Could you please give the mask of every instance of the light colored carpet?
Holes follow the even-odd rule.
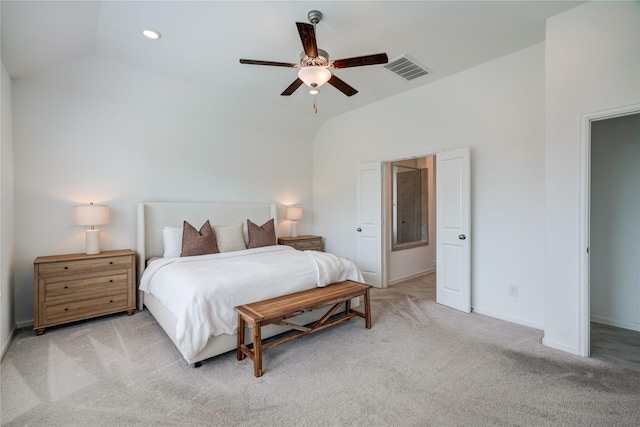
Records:
[[[200,369],[189,367],[146,310],[131,317],[118,315],[53,329],[38,337],[30,330],[19,331],[1,364],[1,422],[7,426],[120,426],[124,425],[191,426],[207,425],[350,426],[504,425],[515,426],[600,425],[640,426],[640,373],[593,359],[581,358],[541,346],[541,331],[475,314],[464,314],[434,303],[432,277],[398,284],[385,290],[372,291],[373,329],[365,330],[363,319],[356,319],[264,352],[264,377],[254,378],[251,360],[237,361],[234,351],[206,361]]]

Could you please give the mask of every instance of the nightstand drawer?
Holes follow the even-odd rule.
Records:
[[[44,275],[56,275],[69,273],[69,274],[81,272],[101,270],[120,269],[132,268],[132,257],[116,256],[118,257],[109,257],[80,260],[71,260],[39,264],[39,274]]]
[[[278,238],[278,244],[283,245],[287,245],[292,247],[298,250],[310,250],[323,251],[323,239],[321,236],[311,235],[303,235],[305,236],[289,237],[282,237]]]
[[[313,240],[293,242],[286,243],[290,246],[296,248],[294,249],[303,250],[321,250],[322,248],[322,241],[323,240],[319,239],[317,240]]]
[[[67,303],[45,304],[44,311],[44,315],[45,323],[49,325],[87,318],[102,314],[122,311],[126,310],[128,306],[127,295],[123,293],[113,295],[109,295],[93,299],[71,301]]]
[[[106,275],[105,274],[83,275],[78,275],[70,278],[62,277],[57,277],[43,280],[40,286],[44,286],[44,300],[48,302],[68,298],[79,298],[104,295],[116,292],[126,292],[129,278],[126,270],[118,273]]]

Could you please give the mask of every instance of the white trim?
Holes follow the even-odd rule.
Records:
[[[14,327],[11,331],[9,335],[9,337],[6,344],[2,350],[1,354],[0,355],[0,361],[2,361],[2,360],[6,354],[17,332],[18,328]],[[31,325],[33,325],[33,322],[31,322]]]
[[[599,316],[593,315],[591,317],[591,321],[597,323],[606,325],[635,331],[640,332],[640,324],[635,323],[623,322]]]
[[[566,350],[584,357],[590,356],[590,322],[591,318],[590,311],[590,263],[588,251],[590,240],[590,188],[591,166],[591,122],[640,113],[640,103],[602,111],[583,114],[581,118],[580,161],[579,240],[579,286],[578,290],[579,308],[579,331],[577,352]],[[550,347],[563,349],[550,344]],[[543,344],[547,345],[544,339]]]
[[[29,328],[33,328],[34,323],[33,319],[28,320],[19,322],[16,322],[16,326],[15,329]]]
[[[567,346],[553,341],[548,340],[543,337],[542,342],[543,345],[552,348],[576,355],[580,355],[578,348],[574,347]]]
[[[482,315],[506,321],[512,323],[536,329],[543,331],[545,326],[542,324],[530,322],[517,317],[507,316],[489,311],[473,306],[472,308],[472,312]]]

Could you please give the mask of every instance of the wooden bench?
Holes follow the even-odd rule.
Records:
[[[278,345],[351,319],[357,316],[364,318],[366,328],[371,329],[370,298],[369,291],[372,286],[348,280],[329,285],[261,301],[234,307],[238,314],[237,359],[242,361],[246,355],[254,361],[254,375],[258,377],[262,376],[262,352]],[[290,323],[284,320],[312,310],[318,309],[334,305],[324,316],[309,327]],[[262,343],[260,327],[275,324],[299,331],[267,343]],[[351,299],[364,295],[364,314],[351,309]],[[245,345],[245,328],[246,322],[252,326],[253,333],[252,348]],[[344,313],[338,317],[329,320],[343,304],[345,305]]]

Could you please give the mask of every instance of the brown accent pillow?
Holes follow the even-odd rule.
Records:
[[[199,231],[186,221],[183,222],[182,247],[181,257],[190,256],[202,255],[215,253],[219,253],[214,233],[210,225],[209,219],[203,225]]]
[[[247,219],[247,228],[249,241],[247,247],[248,249],[261,247],[265,246],[276,245],[276,237],[274,223],[274,219],[272,218],[260,227]]]

